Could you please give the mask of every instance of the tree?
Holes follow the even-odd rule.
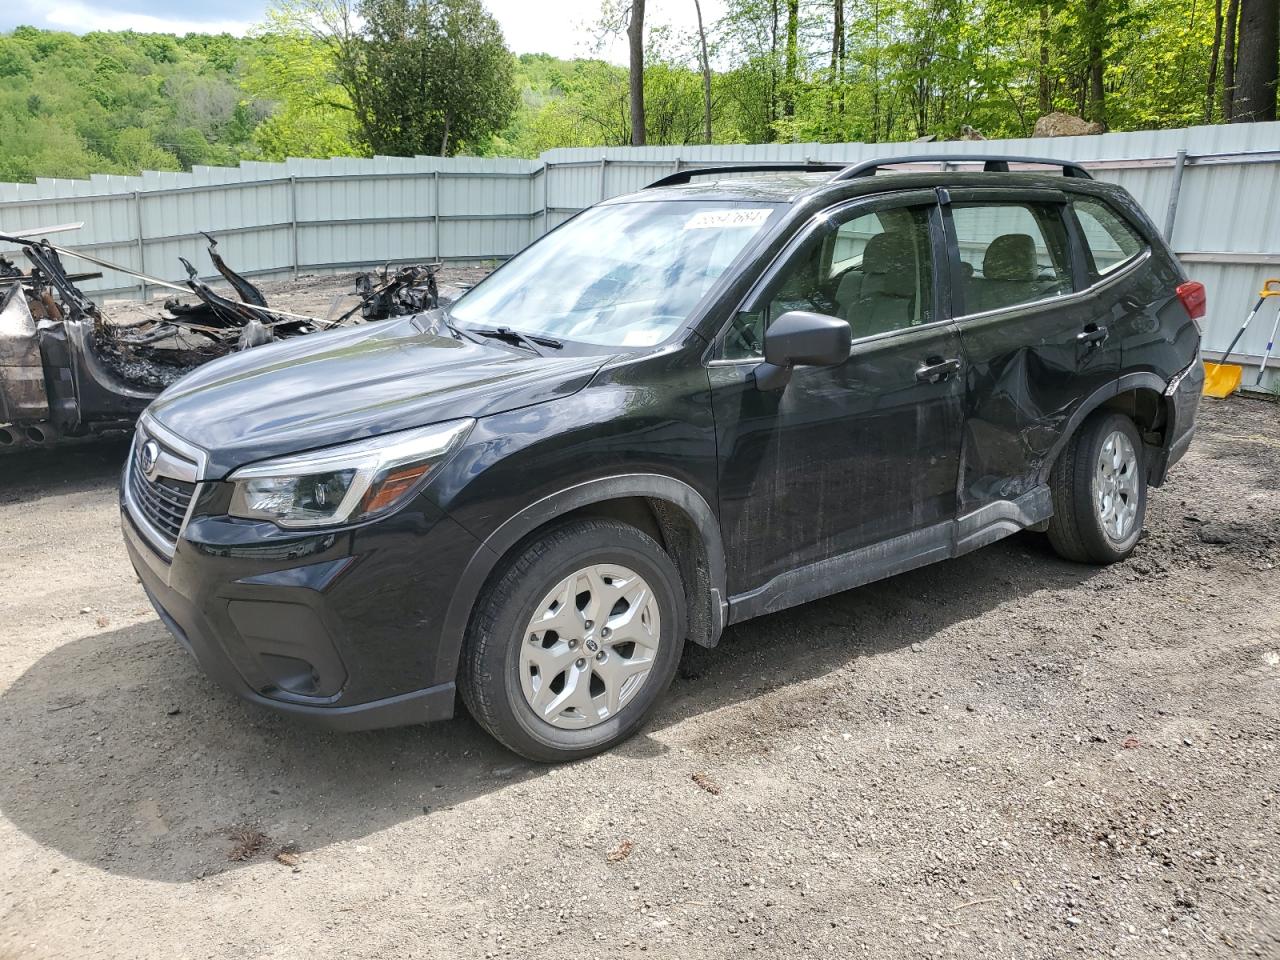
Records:
[[[1103,45],[1107,30],[1107,26],[1103,6],[1103,0],[1085,0],[1085,14],[1084,21],[1088,48],[1088,118],[1105,125],[1106,121],[1104,82],[1105,64],[1103,57]]]
[[[1053,111],[1052,84],[1050,65],[1050,30],[1051,16],[1048,4],[1039,4],[1039,18],[1037,34],[1038,56],[1038,107],[1041,117]]]
[[[699,0],[694,0],[698,31],[700,67],[703,79],[704,125],[704,141],[709,144],[713,140],[712,127],[712,88],[711,69],[709,60],[705,29]]]
[[[507,49],[499,25],[478,0],[363,0],[361,7],[366,116],[357,115],[364,137],[374,152],[396,155],[435,154],[446,156],[467,145],[483,140],[507,124],[516,109],[512,56]]]
[[[368,133],[376,122],[368,97],[368,86],[365,81],[367,46],[361,34],[356,0],[275,0],[267,13],[266,32],[292,39],[297,43],[309,41],[319,53],[319,67],[331,82],[317,86],[309,82],[294,86],[295,91],[303,91],[304,102],[315,108],[350,112],[354,120],[353,133],[366,154],[372,149]]]
[[[117,138],[113,151],[116,157],[126,169],[137,170],[165,170],[172,171],[182,169],[177,156],[155,143],[145,129],[134,127],[121,132]]]
[[[1237,21],[1240,0],[1229,0],[1224,29],[1222,59],[1223,63],[1222,118],[1225,122],[1231,121],[1236,78]]]
[[[646,126],[644,92],[644,41],[643,37],[645,6],[645,0],[632,0],[627,32],[629,48],[629,97],[631,120],[631,146],[643,146],[646,142]]]
[[[651,2],[643,15],[641,68],[539,55],[512,60],[478,0],[276,0],[268,20],[249,37],[98,32],[81,35],[23,27],[0,34],[0,180],[110,173],[301,156],[472,152],[524,156],[562,146],[776,141],[879,142],[929,135],[948,139],[970,124],[989,138],[1029,135],[1037,116],[1055,109],[1103,117],[1111,130],[1149,129],[1272,115],[1276,66],[1273,0],[724,0],[724,16],[710,23],[703,0],[694,0],[698,24],[681,33],[655,20]],[[635,0],[603,0],[602,28],[616,38],[628,32]],[[640,79],[643,120],[632,106],[632,79]]]
[[[333,60],[327,46],[308,33],[277,28],[263,31],[260,53],[248,63],[242,80],[243,90],[257,103],[267,108],[265,117],[252,128],[251,137],[265,159],[280,160],[290,157],[318,157],[351,156],[367,153],[357,129],[352,103],[345,89],[338,83]]]
[[[719,23],[718,31],[737,66],[726,74],[724,107],[734,116],[731,123],[750,142],[770,142],[778,139],[776,124],[780,115],[779,101],[780,87],[779,0],[729,0],[726,12]]]
[[[783,96],[783,115],[789,118],[794,116],[799,69],[799,0],[787,0],[785,66]]]
[[[1206,89],[1206,100],[1204,118],[1206,124],[1212,123],[1216,95],[1217,75],[1223,31],[1223,19],[1222,0],[1215,0],[1214,22],[1215,24],[1208,78]]]
[[[142,169],[188,169],[196,163],[233,163],[240,157],[257,155],[248,133],[258,116],[251,108],[241,109],[242,94],[236,79],[243,59],[252,55],[258,40],[228,37],[201,37],[198,43],[168,35],[125,32],[93,32],[81,35],[22,27],[0,37],[0,179],[25,180],[34,177],[79,177],[94,173],[138,174]],[[211,60],[207,52],[218,47],[228,56]]]
[[[843,107],[843,99],[838,95],[844,76],[844,63],[846,51],[845,42],[844,9],[844,0],[833,0],[832,33],[830,77],[832,92],[833,106],[842,111]]]
[[[1236,65],[1236,78],[1230,122],[1251,122],[1276,120],[1277,79],[1280,68],[1280,4],[1275,0],[1240,0],[1240,21]]]
[[[342,95],[327,95],[329,109],[350,111],[354,119],[353,130],[364,152],[399,155],[428,154],[448,155],[481,143],[509,122],[518,105],[512,60],[498,24],[478,0],[277,0],[268,18],[273,30],[308,38],[325,52],[333,82]]]
[[[523,79],[527,89],[524,100],[534,105],[532,115],[518,121],[495,139],[501,148],[510,145],[504,152],[530,157],[548,149],[593,144],[608,146],[625,146],[630,142],[631,134],[628,106],[628,77],[625,69],[601,60],[551,61],[545,64],[528,64],[527,57],[521,57],[521,67],[535,66]]]

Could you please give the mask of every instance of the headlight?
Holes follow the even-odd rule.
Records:
[[[303,454],[265,461],[236,470],[229,478],[235,485],[229,511],[232,516],[273,521],[283,527],[313,527],[353,522],[391,511],[419,488],[433,469],[439,466],[462,443],[475,421],[467,419],[396,433]]]

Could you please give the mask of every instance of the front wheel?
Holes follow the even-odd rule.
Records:
[[[1142,441],[1132,420],[1117,412],[1100,412],[1091,416],[1069,440],[1052,470],[1050,481],[1054,511],[1048,530],[1049,541],[1060,557],[1082,563],[1109,564],[1123,559],[1131,553],[1140,538],[1145,517],[1147,489]]]
[[[611,520],[597,519],[568,523],[528,542],[501,570],[483,594],[470,628],[460,672],[460,692],[470,712],[495,738],[514,751],[533,760],[551,762],[571,760],[603,750],[629,737],[641,726],[672,679],[680,657],[685,631],[683,591],[676,565],[657,542],[632,526]]]

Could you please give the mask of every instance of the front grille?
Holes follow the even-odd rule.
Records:
[[[141,465],[141,442],[136,442],[132,454],[127,480],[131,500],[143,520],[165,539],[167,547],[172,550],[182,529],[196,487],[195,483],[158,475],[154,481],[147,479]]]

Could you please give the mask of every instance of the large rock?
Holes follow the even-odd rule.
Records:
[[[1101,123],[1086,121],[1081,118],[1062,112],[1053,112],[1039,118],[1034,126],[1033,137],[1052,137],[1090,135],[1103,133],[1104,129]]]

